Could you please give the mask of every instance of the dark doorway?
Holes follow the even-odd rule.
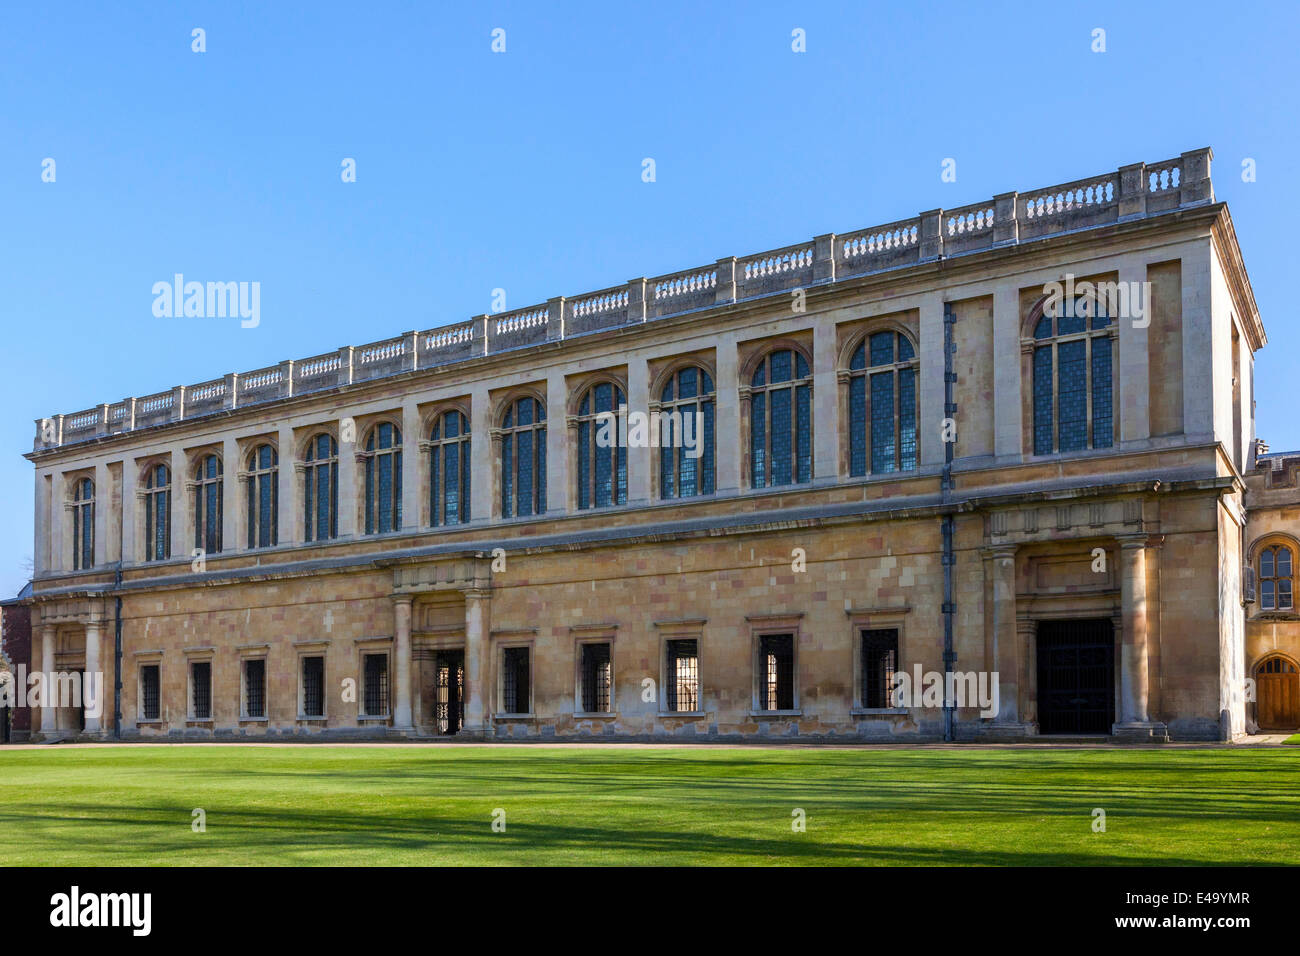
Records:
[[[1040,621],[1037,626],[1038,703],[1040,734],[1110,734],[1114,720],[1114,635],[1112,622],[1108,619]]]
[[[1300,726],[1300,672],[1292,662],[1279,657],[1272,657],[1258,667],[1256,674],[1257,721],[1261,730],[1290,731]]]
[[[460,731],[463,725],[464,679],[464,650],[438,651],[435,656],[435,724],[439,734],[452,735]]]

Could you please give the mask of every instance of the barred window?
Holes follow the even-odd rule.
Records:
[[[363,656],[363,703],[365,716],[388,716],[389,709],[388,653],[371,653]]]
[[[812,380],[807,361],[800,352],[784,348],[766,355],[752,376],[750,395],[750,462],[752,487],[759,488],[809,482],[812,476]]]
[[[305,717],[323,717],[325,713],[324,674],[324,656],[308,656],[302,658],[301,667],[302,693],[301,714]]]
[[[194,512],[195,530],[194,547],[206,554],[219,553],[222,549],[223,489],[223,472],[221,459],[210,453],[201,459],[195,471],[194,488]]]
[[[530,662],[530,648],[526,646],[520,647],[507,647],[502,649],[502,705],[504,713],[519,714],[531,713]]]
[[[577,420],[577,464],[578,508],[584,509],[627,503],[627,450],[621,439],[626,430],[626,401],[624,393],[615,383],[603,382],[592,386],[586,390],[579,404]]]
[[[429,466],[430,470],[430,522],[434,527],[468,522],[470,518],[470,426],[468,418],[459,410],[451,410],[440,415],[433,425],[430,436]]]
[[[612,675],[611,643],[585,643],[580,645],[581,655],[581,701],[582,711],[586,713],[607,713],[612,710],[611,703]]]
[[[244,664],[244,716],[251,718],[266,718],[265,673],[265,659],[259,658],[246,660]]]
[[[94,482],[88,478],[81,478],[75,482],[72,509],[73,551],[73,570],[85,570],[94,566],[94,525],[95,517]]]
[[[249,549],[275,546],[278,542],[278,453],[270,444],[262,444],[254,450],[249,459],[246,486],[248,527],[247,538]]]
[[[759,709],[770,711],[794,709],[794,636],[790,634],[764,635],[760,638],[759,664],[760,668],[760,694]]]
[[[715,489],[715,402],[714,383],[709,373],[701,367],[691,366],[677,371],[664,386],[660,398],[660,435],[649,437],[660,442],[660,497],[666,499],[712,494]]]
[[[541,402],[529,396],[512,401],[504,416],[501,431],[501,506],[503,518],[520,517],[544,513],[546,508],[546,408]]]
[[[693,639],[666,640],[666,710],[674,712],[693,712],[700,710],[699,691],[698,642]]]
[[[1290,548],[1283,545],[1274,545],[1263,549],[1260,553],[1259,562],[1259,578],[1258,587],[1261,610],[1289,610],[1293,608],[1293,556]]]
[[[191,692],[192,708],[191,715],[192,719],[201,720],[210,719],[212,715],[211,706],[211,662],[193,662],[191,666]]]
[[[306,452],[304,474],[305,541],[325,540],[337,537],[338,490],[338,448],[336,440],[330,434],[322,433],[314,437],[309,444]]]
[[[139,686],[140,690],[140,712],[143,720],[160,720],[160,664],[143,665],[140,670]]]
[[[385,422],[377,425],[370,432],[365,445],[365,534],[385,533],[400,530],[402,523],[402,469],[401,432],[395,425]]]
[[[144,556],[146,561],[164,560],[170,557],[170,528],[171,502],[170,471],[166,465],[158,464],[149,468],[146,475],[144,500],[145,520],[145,549]]]
[[[886,331],[872,334],[859,345],[852,355],[849,369],[850,473],[855,476],[916,470],[917,464],[917,363],[912,342],[902,333]]]
[[[1101,301],[1081,297],[1062,301],[1056,316],[1044,313],[1035,326],[1032,360],[1033,430],[1034,455],[1112,447],[1114,440],[1112,352],[1112,323]]]
[[[897,667],[898,649],[898,635],[896,629],[865,629],[860,632],[860,705],[865,708],[891,708]]]

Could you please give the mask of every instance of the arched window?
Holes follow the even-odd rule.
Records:
[[[275,546],[278,542],[278,453],[270,444],[263,444],[254,449],[249,459],[246,491],[248,524],[247,539],[249,549]]]
[[[1293,608],[1293,555],[1290,548],[1284,545],[1270,545],[1261,551],[1259,557],[1259,593],[1261,610],[1289,610]]]
[[[1113,390],[1111,320],[1102,304],[1094,299],[1081,297],[1062,301],[1054,316],[1045,312],[1035,325],[1032,359],[1033,419],[1034,454],[1039,455],[1113,446]]]
[[[750,459],[752,487],[758,488],[808,482],[812,477],[812,382],[807,361],[801,353],[790,349],[780,349],[766,355],[753,374],[751,381],[750,406]]]
[[[589,387],[580,400],[577,419],[578,446],[577,451],[577,496],[579,509],[625,504],[627,495],[627,450],[622,439],[626,431],[626,400],[623,390],[614,383],[602,382]]]
[[[539,514],[546,510],[546,410],[541,401],[525,396],[511,403],[503,419],[501,433],[501,474],[502,516],[506,518]]]
[[[905,335],[891,330],[873,333],[859,345],[852,355],[849,368],[850,473],[855,476],[916,470],[917,464],[917,364],[913,345]]]
[[[384,533],[400,530],[402,522],[401,432],[395,425],[385,422],[377,425],[370,431],[365,447],[365,534]]]
[[[164,560],[170,557],[170,528],[171,492],[170,471],[166,465],[158,464],[150,467],[146,475],[144,500],[145,522],[145,549],[144,556],[146,561]]]
[[[434,423],[430,435],[430,522],[434,527],[468,522],[470,518],[470,426],[468,418],[461,412],[453,409],[441,414]]]
[[[89,478],[81,478],[75,482],[72,509],[73,549],[73,570],[85,570],[94,566],[94,482]]]
[[[657,438],[660,444],[660,497],[667,499],[712,494],[715,489],[715,446],[714,427],[715,405],[714,383],[709,373],[701,367],[689,366],[676,371],[665,385],[661,393],[659,435],[650,435],[652,442]]]
[[[304,471],[305,541],[327,540],[337,536],[338,491],[338,449],[336,440],[326,432],[313,437],[307,448]]]
[[[222,551],[222,527],[223,505],[222,496],[223,472],[221,460],[215,454],[208,454],[201,459],[195,471],[194,493],[195,549],[201,549],[206,555]]]

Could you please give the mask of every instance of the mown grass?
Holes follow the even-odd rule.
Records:
[[[1278,748],[1132,750],[1126,749],[898,749],[424,747],[231,747],[142,746],[0,750],[0,858],[7,865],[482,865],[651,864],[1046,865],[1294,863],[1300,843],[1300,754]],[[791,829],[795,809],[806,812],[806,833]],[[1094,808],[1105,810],[1105,833],[1093,832]],[[206,832],[193,832],[192,812],[206,813]],[[505,810],[505,832],[493,832],[493,813]]]

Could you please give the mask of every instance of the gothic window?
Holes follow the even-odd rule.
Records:
[[[1262,549],[1259,558],[1259,581],[1258,585],[1260,610],[1289,610],[1293,608],[1293,555],[1291,549],[1284,545],[1273,545]]]

